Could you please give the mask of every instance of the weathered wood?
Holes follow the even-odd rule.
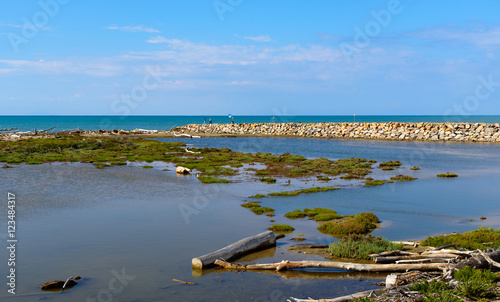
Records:
[[[452,254],[447,254],[443,253],[441,254],[428,254],[397,256],[375,257],[374,260],[375,263],[385,264],[389,263],[393,263],[397,261],[404,260],[428,259],[441,258],[447,258],[454,259],[458,257],[458,255]]]
[[[252,270],[274,270],[279,271],[288,269],[307,268],[323,268],[340,269],[352,271],[371,272],[403,272],[411,270],[432,271],[437,271],[442,270],[444,264],[440,263],[420,264],[366,264],[342,262],[326,261],[283,261],[279,263],[259,264],[250,264],[246,265],[240,264],[232,264],[226,261],[217,260],[213,263],[222,267],[231,269]]]
[[[331,299],[326,299],[314,300],[310,298],[308,299],[299,299],[297,298],[291,297],[286,301],[291,302],[340,302],[351,301],[357,299],[361,299],[367,297],[371,297],[374,295],[380,295],[383,291],[385,289],[378,289],[376,290],[370,290],[357,293],[350,295],[340,297]]]
[[[225,247],[214,252],[192,259],[192,268],[203,268],[208,267],[214,264],[217,259],[223,259],[228,261],[235,258],[256,250],[257,250],[273,246],[276,244],[276,235],[271,231],[267,231],[257,235],[245,238],[232,244]]]

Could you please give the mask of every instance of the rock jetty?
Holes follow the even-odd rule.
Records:
[[[232,135],[239,136],[272,136],[305,137],[336,139],[357,139],[390,140],[438,141],[469,142],[500,142],[500,124],[472,123],[411,123],[389,122],[387,123],[263,123],[221,124],[189,124],[172,130],[179,132],[199,135],[222,136]]]

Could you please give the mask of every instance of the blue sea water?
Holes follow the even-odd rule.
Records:
[[[215,123],[230,123],[232,118],[237,123],[273,123],[300,122],[304,123],[323,122],[429,122],[451,122],[496,123],[500,122],[500,115],[494,115],[482,116],[478,115],[464,116],[413,115],[407,116],[402,115],[342,116],[239,116],[228,116],[223,116],[0,116],[0,128],[17,128],[21,131],[33,131],[34,129],[43,130],[56,127],[55,131],[67,130],[79,128],[85,130],[97,130],[102,129],[109,130],[116,129],[131,130],[136,128],[145,129],[167,130],[177,126],[194,123],[199,124],[208,123],[210,118]]]

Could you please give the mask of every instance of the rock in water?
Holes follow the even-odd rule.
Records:
[[[176,169],[176,173],[181,174],[189,174],[191,171],[192,170],[185,167],[179,166]]]
[[[62,288],[65,282],[66,281],[52,281],[44,283],[41,287],[41,290],[48,291],[60,291]],[[65,288],[66,289],[67,289],[71,288],[77,284],[78,283],[73,280],[69,280]]]

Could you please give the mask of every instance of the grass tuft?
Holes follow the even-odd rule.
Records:
[[[364,259],[368,260],[371,259],[370,254],[379,253],[385,251],[399,250],[402,249],[403,245],[393,243],[382,237],[375,237],[371,235],[366,236],[358,235],[351,235],[343,238],[338,242],[330,244],[329,251],[333,256],[341,258]]]

